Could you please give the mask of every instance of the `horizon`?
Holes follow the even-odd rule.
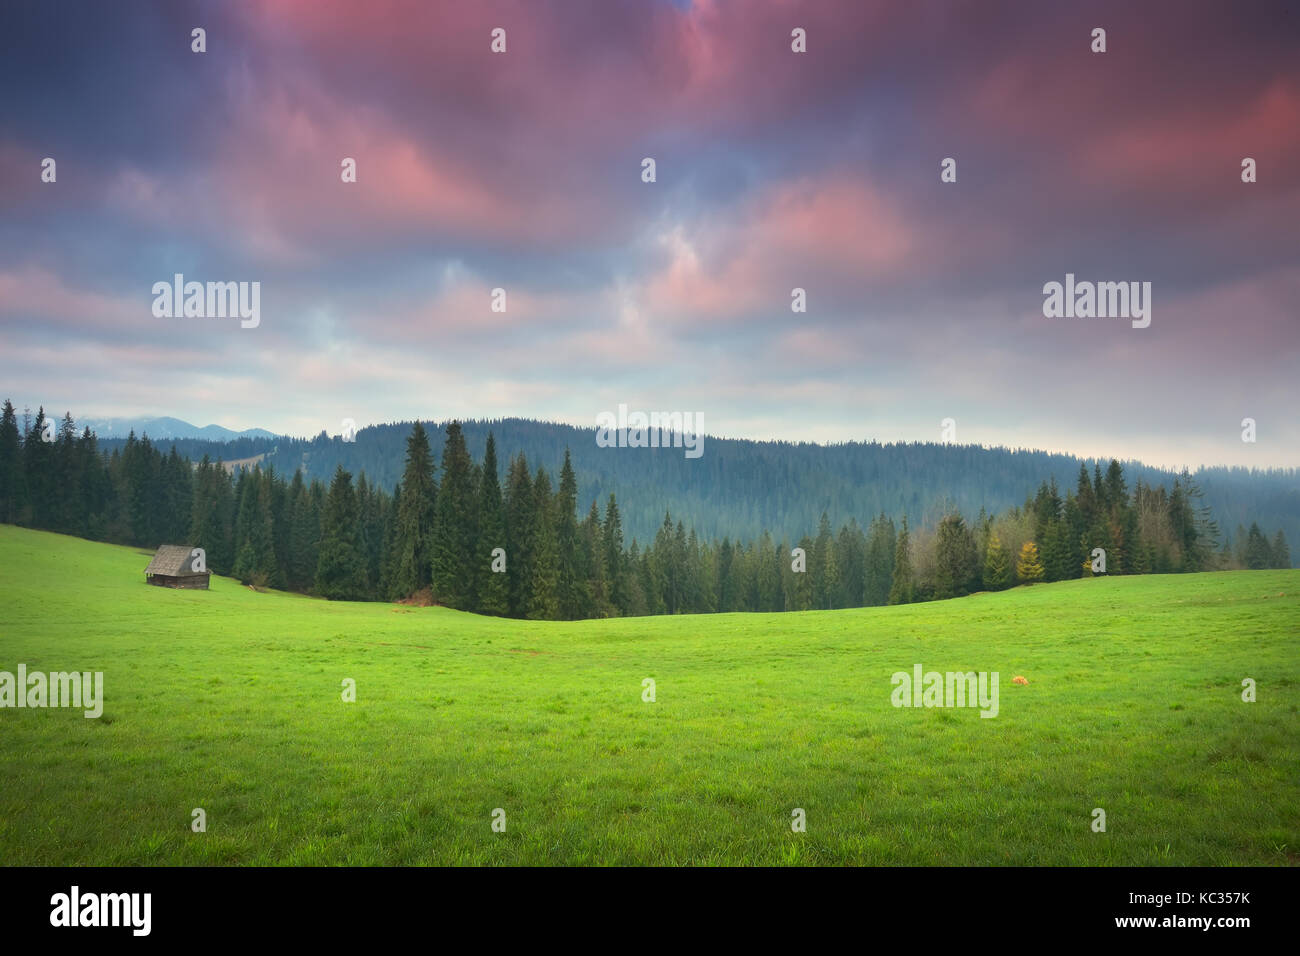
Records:
[[[1119,461],[1123,465],[1141,465],[1172,473],[1188,470],[1191,474],[1214,469],[1294,472],[1300,470],[1300,466],[1217,463],[1167,463],[1138,458],[1129,458],[1111,454],[1086,454],[1071,450],[966,441],[947,441],[919,438],[853,437],[823,441],[795,438],[718,434],[705,429],[699,433],[706,439],[716,441],[743,441],[764,444],[797,445],[803,444],[830,448],[838,445],[873,444],[884,446],[917,444],[950,445],[956,448],[976,448],[986,451],[1057,455],[1087,462]],[[234,433],[235,437],[285,438],[297,441],[313,441],[324,431],[328,438],[338,439],[339,433],[326,427],[313,433],[281,432],[257,424],[240,428],[214,421],[201,424],[182,416],[169,414],[114,415],[93,413],[80,417],[73,415],[79,433],[90,422],[98,420],[175,420],[196,429],[218,427]],[[545,425],[554,425],[595,432],[599,426],[515,415],[463,418],[405,418],[355,424],[357,434],[368,428],[408,425],[417,420],[423,425],[445,426],[451,422],[489,424],[495,421],[517,421]],[[15,413],[21,418],[25,407],[34,417],[40,405],[25,405],[14,401]],[[126,435],[101,435],[92,428],[98,439],[125,440]],[[168,436],[157,438],[141,432],[136,438],[148,437],[153,441],[181,440]],[[243,433],[257,430],[268,431],[270,436],[251,436]],[[196,439],[221,443],[235,439]],[[70,410],[55,415],[59,421]],[[51,417],[51,410],[47,407],[46,416]]]

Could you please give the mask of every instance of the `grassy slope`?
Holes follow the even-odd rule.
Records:
[[[561,623],[507,621],[444,610],[334,603],[281,594],[259,594],[217,577],[210,592],[175,592],[142,583],[147,554],[0,525],[0,669],[103,670],[107,703],[99,721],[72,710],[0,710],[0,860],[7,864],[472,863],[1288,864],[1300,860],[1300,570],[1074,581],[918,606],[775,615],[724,615]],[[889,675],[919,662],[929,669],[1001,672],[1001,715],[981,720],[975,710],[893,709]],[[1242,677],[1258,680],[1258,703],[1240,702]],[[207,810],[208,833],[190,832],[193,807]],[[358,703],[341,703],[340,681],[357,680]],[[1106,809],[1108,833],[1090,831],[1092,808]],[[790,832],[793,807],[807,810],[807,833]],[[657,679],[657,703],[641,702],[642,678]],[[489,814],[506,809],[507,832],[492,833]]]

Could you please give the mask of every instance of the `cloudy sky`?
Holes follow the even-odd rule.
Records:
[[[709,0],[124,3],[5,2],[0,15],[0,397],[77,416],[171,414],[192,421],[309,434],[355,421],[520,415],[587,425],[612,408],[699,412],[708,433],[755,438],[939,440],[941,419],[956,419],[956,440],[1185,464],[1300,465],[1300,15],[1283,3],[1107,3]],[[1082,280],[1151,282],[1152,325],[1136,330],[1127,319],[1044,318],[1044,282]],[[260,281],[262,321],[154,317],[152,286],[178,273],[193,281]],[[1242,158],[1257,160],[1258,183],[1241,182]],[[807,313],[791,312],[792,288],[806,288]],[[341,182],[342,158],[356,159],[357,183]],[[939,181],[943,158],[956,159],[957,182]],[[506,289],[506,313],[491,312],[491,289]],[[1258,442],[1240,440],[1244,417],[1257,420]],[[192,28],[206,29],[206,53],[191,52]],[[793,28],[806,29],[807,53],[791,52]],[[41,182],[43,158],[56,159],[57,182]],[[1106,29],[1106,53],[1091,52],[1093,28]],[[642,158],[655,158],[657,182],[642,182]],[[506,30],[506,53],[489,49],[495,27]]]

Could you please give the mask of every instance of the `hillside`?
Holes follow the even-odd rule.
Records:
[[[1295,864],[1300,843],[1300,571],[1265,571],[1080,580],[921,605],[826,612],[685,616],[558,623],[483,618],[444,609],[333,602],[251,589],[218,577],[209,592],[177,592],[144,585],[145,552],[0,525],[0,670],[102,670],[107,703],[99,720],[68,710],[0,710],[0,857],[10,864],[874,863],[879,864]],[[982,720],[977,710],[892,708],[890,675],[919,663],[928,669],[1001,672],[999,716]],[[1258,682],[1258,702],[1240,700],[1245,676]],[[792,809],[807,811],[807,833],[791,832]],[[356,680],[356,704],[339,699],[343,679]],[[194,807],[207,812],[207,832],[189,829]],[[1108,813],[1105,834],[1089,829],[1097,807]],[[496,807],[508,815],[504,834],[489,826]],[[642,702],[644,678],[656,680],[656,702]]]
[[[1055,478],[1063,491],[1074,488],[1081,463],[1092,472],[1095,460],[1037,451],[928,443],[888,444],[866,442],[829,445],[706,438],[702,458],[686,459],[681,449],[622,449],[597,447],[594,429],[517,419],[464,422],[465,439],[473,459],[481,460],[489,430],[495,434],[503,476],[510,456],[522,451],[531,465],[557,472],[568,447],[578,482],[580,511],[614,493],[618,496],[626,535],[646,543],[659,527],[667,509],[707,540],[731,536],[753,541],[765,530],[792,540],[815,531],[824,510],[836,528],[853,517],[864,527],[881,511],[898,521],[906,512],[913,524],[932,525],[952,506],[973,519],[982,507],[992,513],[1023,504],[1043,480]],[[234,443],[174,442],[180,453],[196,461],[204,455],[232,461],[266,453],[265,463],[286,476],[301,468],[305,477],[328,481],[339,465],[391,490],[401,475],[410,423],[366,427],[350,443],[322,435],[312,439],[242,439]],[[1289,541],[1300,541],[1300,473],[1293,469],[1256,471],[1210,467],[1194,473],[1209,506],[1227,535],[1255,521],[1271,533],[1282,528]],[[1171,486],[1175,473],[1127,461],[1124,471],[1130,483]],[[446,428],[426,422],[435,453],[441,453]],[[122,443],[100,441],[100,448],[111,450]]]

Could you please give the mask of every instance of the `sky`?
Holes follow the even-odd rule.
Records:
[[[310,435],[354,422],[523,416],[592,427],[603,410],[692,411],[710,435],[798,440],[960,441],[1181,465],[1300,466],[1300,15],[1293,4],[1264,2],[942,3],[865,0],[493,0],[48,3],[7,0],[0,20],[0,397],[74,417],[172,415],[196,423]],[[260,282],[260,320],[154,315],[154,285],[181,273],[187,281]],[[1151,282],[1151,322],[1044,316],[1045,283]],[[792,289],[805,289],[807,312],[792,312]],[[1256,182],[1242,182],[1242,159],[1255,159]],[[491,51],[493,29],[505,30],[505,53]],[[791,50],[794,29],[806,31],[806,53]],[[1092,52],[1094,28],[1105,29],[1106,52]],[[206,52],[192,51],[193,28],[205,30]],[[343,182],[343,159],[356,160],[356,182]],[[505,289],[505,312],[492,311],[492,289]],[[43,159],[55,159],[55,182],[42,181]],[[946,158],[955,160],[956,182],[940,179]],[[1255,442],[1242,441],[1244,418],[1255,420]],[[643,182],[644,158],[655,159],[655,182]]]

